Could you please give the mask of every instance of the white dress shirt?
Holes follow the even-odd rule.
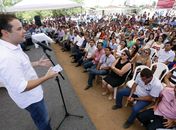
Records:
[[[171,50],[169,51],[165,51],[165,49],[161,49],[158,53],[158,62],[162,62],[163,63],[168,61],[169,62],[173,62],[173,61],[175,57],[175,52]]]
[[[141,78],[140,73],[139,73],[136,78],[135,82],[137,85],[136,89],[134,93],[136,95],[140,97],[143,96],[147,96],[158,97],[163,88],[163,87],[160,80],[155,77],[153,77],[153,78],[149,83],[145,85]]]
[[[43,99],[43,91],[41,85],[31,90],[23,92],[26,88],[29,80],[37,79],[38,77],[35,71],[32,66],[32,65],[28,57],[22,50],[20,45],[16,46],[10,43],[0,39],[0,81],[2,81],[5,86],[6,90],[7,88],[8,93],[12,99],[19,107],[24,109],[25,108],[34,103],[38,102]]]

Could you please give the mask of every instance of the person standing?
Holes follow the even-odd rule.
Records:
[[[28,56],[23,52],[21,48],[20,43],[25,41],[25,36],[24,38],[25,31],[22,26],[21,22],[17,19],[15,15],[11,14],[0,14],[0,63],[1,61],[0,68],[0,81],[2,81],[5,86],[7,90],[9,95],[12,99],[20,108],[25,109],[29,112],[35,124],[39,130],[51,130],[51,126],[50,126],[48,113],[46,109],[45,102],[43,96],[43,92],[42,87],[40,84],[58,75],[58,73],[49,69],[47,73],[43,76],[42,77],[38,77],[33,67],[38,66],[42,66],[49,67],[51,66],[51,62],[47,59],[42,58],[38,61],[34,62],[31,63]]]

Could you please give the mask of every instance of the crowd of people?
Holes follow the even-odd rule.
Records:
[[[107,100],[113,100],[114,89],[122,85],[125,81],[128,74],[133,75],[135,68],[140,65],[144,65],[149,67],[154,63],[158,62],[167,65],[172,71],[172,76],[168,77],[168,74],[164,81],[161,81],[153,75],[152,69],[143,69],[140,74],[138,74],[132,87],[132,88],[125,87],[118,90],[115,100],[115,104],[111,109],[116,110],[123,107],[122,101],[123,97],[128,97],[127,100],[134,103],[131,114],[123,126],[125,129],[130,127],[134,122],[136,118],[149,130],[155,130],[158,128],[172,128],[176,126],[176,116],[175,110],[176,96],[175,91],[176,71],[175,67],[176,35],[175,24],[174,26],[175,19],[168,16],[164,17],[158,17],[154,15],[152,18],[148,18],[148,16],[145,12],[142,16],[136,16],[116,15],[112,17],[111,16],[94,21],[80,23],[76,26],[70,25],[71,21],[60,22],[60,27],[55,36],[56,41],[62,47],[62,51],[70,51],[71,53],[70,57],[73,59],[72,63],[77,63],[75,67],[83,66],[85,70],[82,72],[87,72],[88,74],[87,86],[85,86],[85,90],[87,90],[94,86],[93,81],[98,76],[102,76],[102,95],[109,95]],[[148,114],[149,110],[145,110],[144,108],[155,102],[155,109],[150,109],[153,113],[153,117]],[[170,93],[169,100],[168,101],[166,96]],[[166,87],[161,83],[165,81]],[[172,87],[170,84],[173,80]],[[157,113],[152,110],[157,110]],[[144,110],[144,112],[140,111]]]
[[[89,22],[84,21],[80,22],[73,21],[64,17],[60,17],[44,20],[42,26],[26,25],[25,26],[26,31],[31,35],[35,33],[45,33],[56,41],[56,43],[62,47],[62,51],[70,51],[72,59],[71,63],[77,63],[74,67],[78,67],[82,66],[84,69],[83,73],[88,73],[87,84],[83,90],[87,91],[94,86],[93,82],[97,76],[102,76],[102,96],[108,95],[108,100],[112,100],[114,96],[114,89],[119,87],[117,93],[115,96],[115,105],[111,106],[113,110],[121,109],[123,105],[122,101],[123,97],[127,97],[128,102],[132,102],[133,104],[131,113],[128,119],[124,123],[123,128],[129,128],[134,122],[136,118],[149,130],[155,130],[158,128],[172,128],[176,127],[176,60],[175,56],[176,48],[176,30],[175,17],[165,16],[166,17],[153,15],[153,17],[149,18],[149,14],[145,13],[139,16],[131,15],[116,14],[112,16],[105,16],[98,20],[91,19]],[[171,71],[165,76],[164,80],[161,81],[153,75],[153,71],[148,68],[144,69],[137,75],[132,88],[124,87],[126,88],[119,88],[126,80],[127,75],[129,78],[134,75],[134,71],[137,66],[144,65],[149,67],[156,62],[162,63],[168,66]],[[156,104],[151,109],[145,110],[144,108],[152,104]],[[27,90],[23,88],[22,92]],[[161,83],[164,82],[165,86]],[[50,78],[54,76],[54,74],[50,77]]]

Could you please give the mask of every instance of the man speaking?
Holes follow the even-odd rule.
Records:
[[[0,14],[0,81],[2,81],[9,94],[12,99],[20,108],[25,109],[29,112],[35,124],[39,130],[51,130],[51,126],[50,126],[48,113],[46,109],[45,103],[43,97],[43,92],[42,87],[40,84],[51,78],[52,78],[58,75],[58,73],[49,69],[47,73],[43,76],[42,77],[38,77],[33,67],[36,66],[41,66],[50,67],[51,65],[50,61],[47,59],[43,59],[42,57],[39,61],[33,62],[31,63],[28,57],[22,50],[19,44],[20,43],[25,41],[24,34],[25,34],[25,30],[23,28],[21,23],[14,15],[10,14]]]

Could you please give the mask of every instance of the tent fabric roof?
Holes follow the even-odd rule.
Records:
[[[146,4],[151,5],[154,1],[156,2],[157,0],[84,0],[84,3],[85,7],[93,7],[97,6],[102,7],[106,7],[110,5],[121,6],[125,5],[123,4],[126,3],[126,5],[132,6],[134,5],[138,6],[143,5],[148,5]]]
[[[39,10],[43,10],[56,9],[71,8],[77,7],[81,7],[81,4],[79,4],[75,2],[68,0],[22,0],[22,1],[18,3],[11,7],[7,8],[6,7],[6,12],[15,12],[24,11]]]

